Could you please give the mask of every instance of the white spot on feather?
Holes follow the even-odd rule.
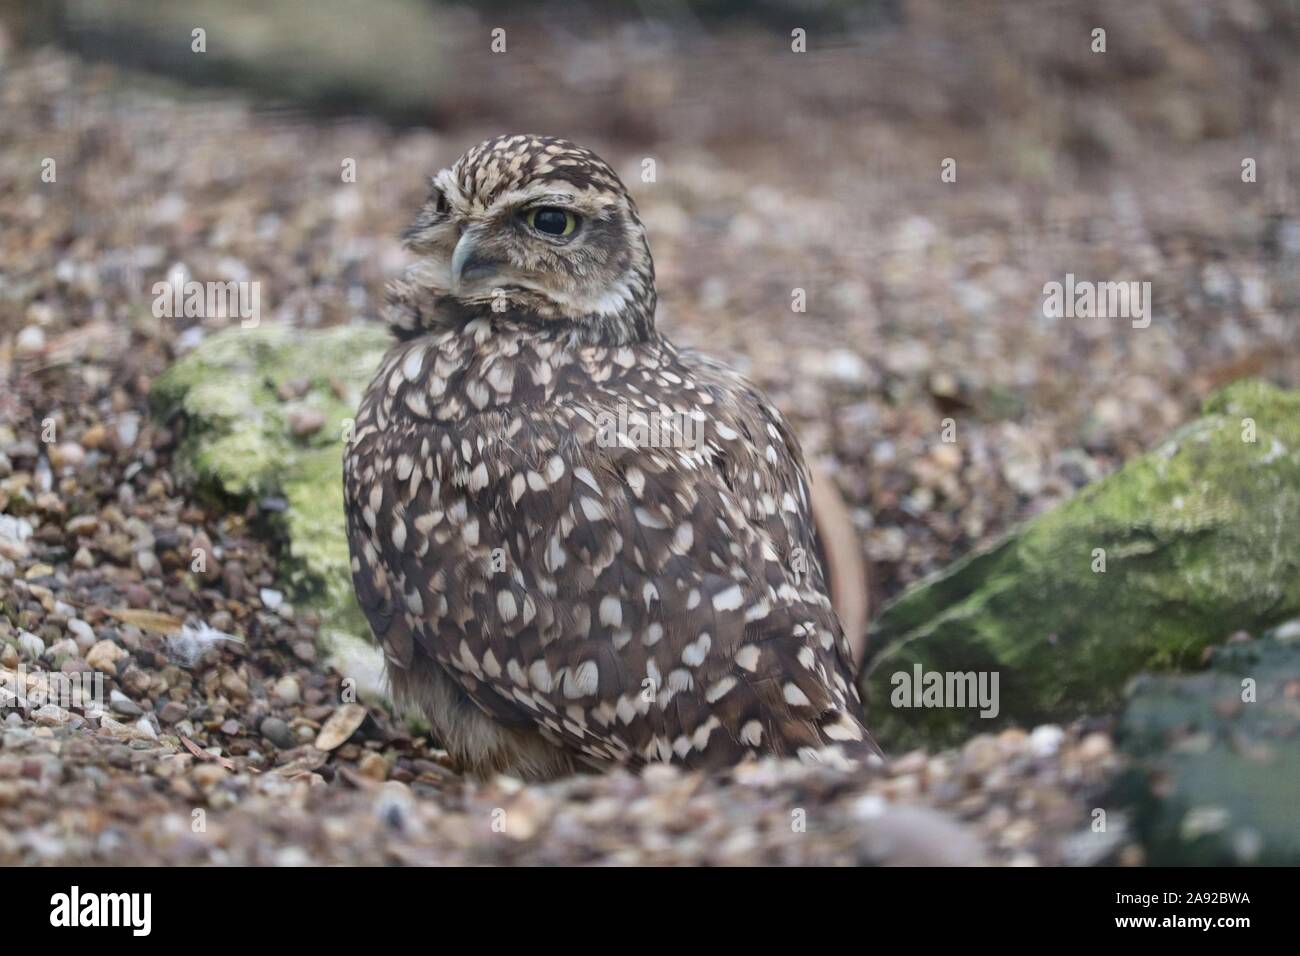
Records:
[[[713,596],[712,601],[715,611],[726,611],[739,609],[743,602],[743,593],[739,585],[733,585]]]
[[[803,707],[811,706],[811,702],[804,692],[793,683],[786,683],[783,688],[783,696],[786,702],[792,706]]]
[[[566,698],[574,699],[595,694],[599,685],[599,673],[597,663],[589,660],[582,663],[575,669],[570,669],[566,671],[563,683],[563,691]]]
[[[738,666],[749,672],[755,672],[757,667],[760,656],[760,649],[757,645],[752,644],[742,647],[735,655],[735,660]]]
[[[687,645],[683,650],[681,657],[683,663],[692,666],[698,666],[704,662],[711,646],[711,637],[707,632],[699,636],[697,640]]]
[[[611,627],[620,627],[622,623],[622,605],[618,598],[610,594],[601,599],[599,607],[599,619],[601,624]]]
[[[710,703],[715,702],[727,694],[737,683],[736,678],[728,675],[715,683],[706,691],[705,698]]]
[[[498,611],[503,620],[507,622],[511,621],[518,615],[518,609],[516,600],[513,594],[510,590],[500,590],[497,596],[497,603]]]

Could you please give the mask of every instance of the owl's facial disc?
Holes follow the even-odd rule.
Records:
[[[422,257],[418,270],[425,288],[465,306],[523,313],[548,321],[569,322],[587,329],[599,326],[626,338],[647,332],[652,322],[654,304],[653,269],[643,230],[632,201],[610,168],[589,152],[559,139],[515,136],[486,141],[433,178],[431,194],[406,236],[408,247]]]
[[[617,199],[581,192],[571,184],[553,181],[507,192],[485,205],[456,192],[444,195],[448,210],[446,240],[428,251],[446,266],[448,293],[465,304],[499,304],[529,309],[549,318],[614,315],[620,312],[632,295],[632,253],[640,239],[640,227]]]

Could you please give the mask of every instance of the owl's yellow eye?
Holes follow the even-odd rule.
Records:
[[[527,210],[525,220],[529,225],[540,232],[559,237],[567,237],[574,232],[578,224],[578,218],[573,214],[565,210],[553,207],[538,207]]]

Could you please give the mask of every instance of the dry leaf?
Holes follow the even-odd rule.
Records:
[[[858,537],[849,511],[829,474],[815,462],[810,465],[811,508],[828,578],[831,599],[851,648],[855,667],[864,661],[869,607],[867,572],[862,557]]]
[[[124,608],[120,609],[109,609],[108,613],[122,623],[135,626],[145,631],[163,635],[172,635],[180,632],[183,622],[172,615],[155,611]]]
[[[331,751],[341,745],[359,728],[367,713],[362,705],[355,703],[349,703],[341,706],[330,716],[323,726],[315,742],[315,746],[322,751]]]
[[[192,740],[182,735],[180,739],[183,745],[197,758],[204,761],[214,761],[218,763],[225,769],[232,772],[236,769],[234,763],[227,758],[215,755],[201,748]]]
[[[346,766],[339,766],[338,771],[343,780],[356,789],[371,792],[381,789],[382,784],[375,780],[368,778]]]
[[[291,779],[310,773],[324,764],[328,757],[327,753],[313,748],[305,748],[305,752],[296,758],[276,768],[274,772]]]

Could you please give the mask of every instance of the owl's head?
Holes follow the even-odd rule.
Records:
[[[425,292],[454,303],[462,312],[479,313],[487,309],[569,327],[592,341],[633,341],[651,334],[655,304],[653,263],[636,206],[615,172],[593,152],[560,138],[527,135],[504,135],[484,141],[432,178],[430,194],[404,238],[408,248],[421,258],[412,275]]]

